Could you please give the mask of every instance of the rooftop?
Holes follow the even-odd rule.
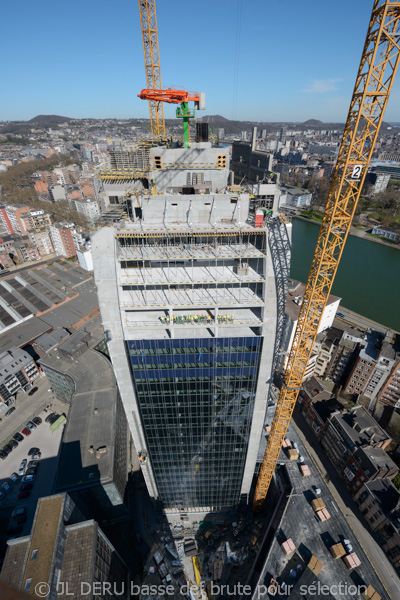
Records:
[[[400,493],[389,478],[381,478],[365,483],[364,485],[375,498],[380,507],[385,514],[388,513],[397,508],[400,498]]]
[[[295,322],[298,320],[299,315],[302,302],[305,292],[306,288],[306,284],[302,283],[293,288],[293,291],[289,291],[286,298],[286,313],[291,320]],[[330,294],[327,303],[327,307],[332,304],[342,299],[338,297]]]
[[[379,471],[384,470],[397,472],[398,468],[396,464],[389,456],[386,451],[381,448],[368,446],[369,447],[358,448],[355,453],[354,456],[366,474],[370,476]]]
[[[111,364],[104,356],[93,350],[88,350],[85,354],[84,360],[77,362],[61,358],[57,360],[57,354],[53,353],[41,361],[50,367],[66,373],[74,380],[76,387],[69,412],[62,445],[57,479],[55,487],[57,491],[67,490],[90,486],[111,481],[113,477],[113,463],[117,392],[117,388]],[[96,454],[99,448],[106,449],[100,455]]]
[[[376,444],[388,441],[390,437],[385,430],[381,428],[375,420],[361,404],[341,413],[334,413],[334,417],[344,432],[355,446],[361,447],[370,445],[372,441]]]

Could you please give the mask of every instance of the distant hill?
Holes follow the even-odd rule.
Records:
[[[322,121],[313,119],[309,119],[303,123],[305,125],[315,127],[320,127],[324,125],[324,124]]]
[[[55,115],[38,115],[27,122],[30,123],[42,124],[45,123],[52,123],[57,124],[71,121],[72,119],[71,118]]]
[[[230,120],[220,115],[212,115],[210,116],[203,116],[201,120],[202,120],[202,122],[214,123],[215,122],[227,122]]]

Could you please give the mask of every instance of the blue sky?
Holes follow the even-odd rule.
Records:
[[[374,0],[204,0],[200,1],[156,0],[163,86],[175,85],[206,92],[207,108],[203,114],[219,114],[230,119],[265,121],[304,121],[313,117],[324,121],[345,121]],[[76,118],[89,117],[148,117],[148,104],[136,96],[146,86],[138,4],[137,0],[20,0],[2,3],[0,120],[30,119],[38,114],[57,114]],[[400,122],[400,72],[393,88],[385,119]],[[174,107],[166,105],[166,117],[174,117]],[[237,37],[238,7],[241,3],[240,29]]]

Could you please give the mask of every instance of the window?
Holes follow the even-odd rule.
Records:
[[[217,168],[224,169],[226,168],[226,156],[224,155],[218,155],[217,158]]]
[[[32,552],[31,556],[31,560],[36,560],[38,553],[38,549],[34,549]]]
[[[23,587],[23,591],[27,591],[30,590],[32,579],[33,578],[28,578],[27,580],[26,578],[24,589]]]

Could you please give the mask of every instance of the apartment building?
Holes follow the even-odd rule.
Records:
[[[54,252],[54,247],[50,235],[49,231],[46,230],[42,231],[33,231],[29,232],[29,238],[34,246],[36,246],[38,251],[41,256],[45,256],[50,254]]]
[[[299,395],[297,403],[308,424],[311,428],[318,439],[321,441],[328,418],[335,412],[342,410],[342,406],[317,377],[313,376],[303,382]]]
[[[23,214],[30,210],[30,207],[25,205],[19,204],[13,205],[8,205],[4,208],[7,218],[2,218],[3,225],[6,227],[10,234],[17,233],[23,235],[27,234],[31,227],[29,223],[21,217]]]
[[[389,478],[383,478],[365,483],[357,493],[355,499],[364,517],[368,523],[372,531],[378,532],[381,539],[381,546],[385,554],[396,569],[399,574],[400,566],[400,493]]]
[[[288,291],[285,311],[286,315],[284,337],[282,347],[290,349],[292,344],[296,329],[302,303],[304,296],[306,285],[296,280],[290,279],[288,283]],[[324,338],[320,336],[313,350],[307,365],[303,380],[304,381],[314,374],[324,376],[324,365],[327,365],[330,359],[330,352],[329,345],[324,342]],[[337,311],[341,300],[342,299],[331,294],[323,311],[321,320],[318,329],[318,334],[320,334],[332,326]],[[282,363],[285,365],[287,361],[287,356]]]
[[[22,213],[22,218],[27,220],[30,229],[44,228],[48,227],[52,224],[51,217],[51,213],[48,212],[41,209],[37,210],[31,210],[26,213]]]
[[[383,341],[374,334],[377,332],[368,332],[366,335],[366,345],[361,349],[349,376],[344,388],[346,393],[356,395],[365,395],[373,401],[382,387],[395,363],[398,355],[391,342]]]
[[[74,201],[75,207],[77,211],[81,213],[86,217],[89,222],[94,223],[100,215],[100,211],[98,203],[94,198],[86,198],[84,199],[78,199]]]
[[[391,441],[390,437],[378,424],[363,406],[357,406],[346,411],[333,413],[326,422],[321,440],[322,446],[338,472],[344,479],[351,492],[355,494],[365,482],[385,477],[394,478],[399,469],[384,450]]]
[[[383,387],[378,396],[378,402],[384,405],[391,406],[396,408],[400,408],[400,359],[393,367],[391,372]]]
[[[51,239],[55,252],[60,255],[64,256],[68,258],[76,256],[76,247],[74,242],[72,230],[74,226],[65,224],[64,225],[60,224],[61,225],[52,225],[49,230]]]

